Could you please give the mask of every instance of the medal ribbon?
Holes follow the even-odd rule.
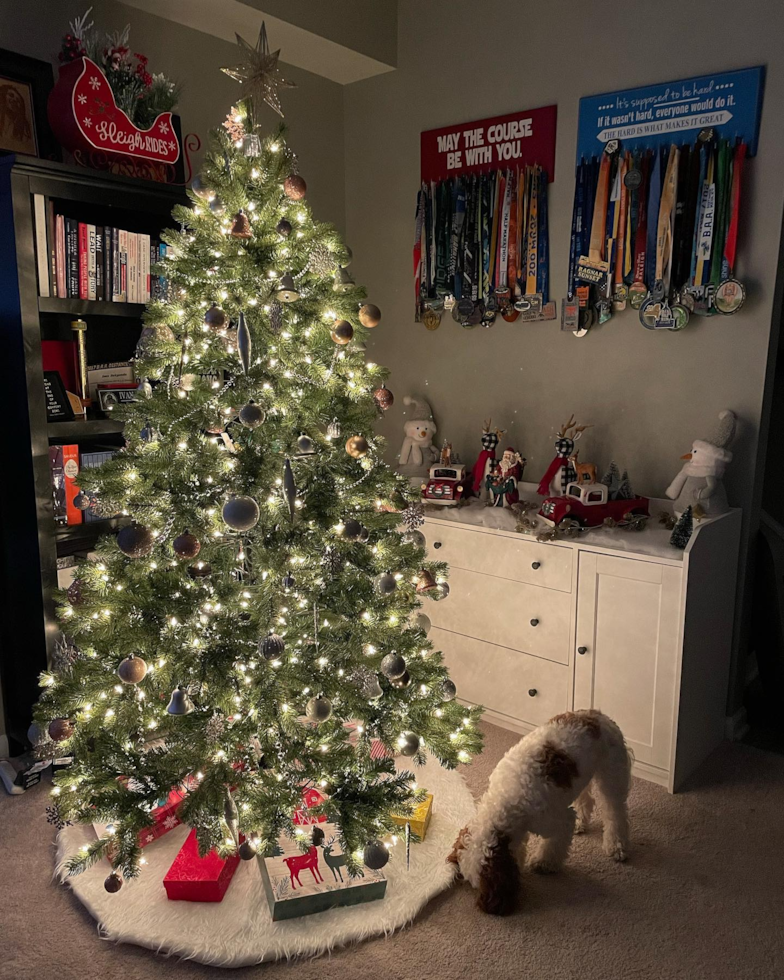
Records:
[[[607,153],[602,153],[595,195],[588,254],[589,258],[594,261],[600,261],[604,258],[605,238],[605,231],[609,190],[610,170],[612,159]]]
[[[719,143],[716,182],[716,214],[714,232],[714,242],[711,260],[710,282],[715,286],[720,282],[724,257],[724,252],[728,228],[731,185],[730,169],[731,165],[731,154],[728,140],[723,140]]]
[[[700,213],[700,224],[698,230],[696,258],[695,285],[701,286],[705,284],[706,272],[709,268],[712,245],[715,215],[716,194],[715,179],[715,154],[713,146],[707,145],[705,149],[706,155],[706,167],[702,190]]]
[[[496,265],[495,288],[506,286],[509,251],[510,219],[511,205],[511,173],[507,172],[503,179],[503,200],[500,221],[498,256]]]
[[[539,219],[538,223],[539,227],[538,235],[539,239],[538,254],[537,293],[541,294],[544,303],[546,302],[549,294],[549,243],[547,194],[548,184],[548,177],[544,169],[540,168],[539,189]]]
[[[528,221],[528,240],[526,270],[526,295],[535,294],[537,285],[538,253],[538,217],[539,195],[539,167],[533,167],[531,174],[531,182],[529,196]]]
[[[628,171],[630,155],[626,154],[619,164],[620,198],[617,216],[616,235],[615,285],[616,291],[623,285],[625,267],[628,249],[627,244],[628,216],[628,189],[625,182],[625,177]]]
[[[635,193],[636,209],[637,213],[636,220],[632,277],[633,281],[645,284],[646,280],[647,230],[647,216],[648,178],[650,163],[650,157],[646,154],[640,160],[639,167],[642,177],[640,186]]]
[[[512,172],[510,170],[509,183],[510,211],[508,241],[509,241],[507,278],[503,284],[513,291],[515,286],[518,261],[518,223],[519,201],[519,170]]]
[[[575,192],[573,206],[570,248],[568,274],[567,296],[570,300],[574,297],[576,288],[576,273],[578,259],[581,253],[582,226],[584,206],[585,174],[587,167],[586,161],[581,161],[577,168],[575,179]]]
[[[650,177],[647,210],[648,219],[647,224],[646,259],[646,267],[644,280],[650,290],[656,278],[656,246],[658,227],[657,217],[660,209],[661,185],[661,154],[658,148],[653,151],[653,163]]]
[[[665,296],[669,291],[671,268],[674,212],[676,201],[679,152],[675,145],[671,145],[662,190],[657,227],[656,252],[656,281],[663,281],[665,288]]]
[[[733,163],[733,168],[730,198],[730,221],[724,249],[724,264],[722,272],[724,278],[731,277],[734,271],[737,243],[742,170],[747,148],[745,143],[741,141],[735,149]]]
[[[415,292],[415,307],[418,319],[420,304],[422,273],[422,237],[424,222],[425,198],[424,185],[418,191],[415,221],[415,236],[413,250],[413,265]]]
[[[467,187],[465,229],[463,249],[462,286],[461,294],[464,298],[472,299],[474,279],[476,275],[475,252],[476,220],[476,200],[478,196],[477,177],[471,176]]]
[[[466,202],[465,184],[463,178],[458,178],[455,183],[454,192],[454,202],[452,212],[452,228],[450,274],[452,279],[452,288],[456,301],[462,297],[462,257],[463,253],[462,242],[463,229],[465,220]]]

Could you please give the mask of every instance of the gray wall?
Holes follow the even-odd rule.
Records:
[[[131,22],[131,49],[148,55],[150,71],[162,72],[182,83],[183,92],[178,112],[182,118],[183,133],[197,132],[204,144],[210,129],[221,124],[233,101],[240,97],[241,87],[218,69],[237,62],[237,46],[111,0],[93,0],[92,17],[98,26],[112,32]],[[301,170],[309,183],[309,199],[319,217],[343,228],[345,211],[342,86],[297,68],[282,64],[282,75],[299,86],[281,93],[290,142],[299,155]],[[88,0],[0,0],[0,47],[56,63],[62,35],[68,30],[68,23],[88,9]],[[277,126],[278,117],[265,106],[262,124],[270,128]],[[196,154],[196,170],[201,154]],[[256,37],[247,37],[254,44]]]
[[[470,463],[478,452],[482,420],[489,416],[509,434],[503,439],[531,460],[526,477],[537,481],[552,457],[554,429],[573,411],[581,423],[593,423],[580,442],[581,457],[602,467],[613,457],[629,471],[637,491],[660,497],[694,438],[710,432],[718,410],[729,406],[743,421],[728,482],[732,502],[750,511],[768,351],[784,189],[784,77],[780,39],[784,23],[784,7],[761,0],[711,0],[616,3],[567,0],[533,6],[492,0],[427,3],[399,0],[398,69],[346,88],[347,231],[355,256],[354,273],[383,311],[382,325],[373,333],[369,356],[392,369],[389,385],[398,399],[379,427],[390,440],[390,460],[399,451],[404,394],[418,392],[430,399],[440,431]],[[749,288],[746,307],[735,317],[694,320],[679,334],[647,332],[631,310],[581,339],[559,332],[559,323],[509,324],[500,320],[490,329],[465,331],[447,317],[432,334],[412,319],[412,250],[415,195],[419,181],[419,135],[422,130],[552,103],[558,104],[556,171],[550,197],[552,296],[560,304],[567,273],[578,103],[580,96],[759,64],[768,64],[759,153],[747,168],[737,270]]]

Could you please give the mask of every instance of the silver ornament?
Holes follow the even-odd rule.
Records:
[[[285,649],[285,641],[281,636],[273,632],[259,640],[258,649],[261,656],[268,661],[276,659],[281,656]]]
[[[237,345],[241,364],[244,375],[248,373],[251,361],[252,342],[250,332],[243,311],[239,316],[239,321],[237,331]]]
[[[183,686],[179,686],[173,690],[169,703],[166,709],[169,714],[176,715],[185,715],[193,712],[193,705],[188,696],[187,690]]]
[[[347,519],[343,525],[343,536],[348,540],[358,540],[363,530],[363,527],[360,522],[355,519]]]
[[[361,543],[366,543],[369,539],[369,529],[362,524],[358,538]]]
[[[306,715],[308,719],[317,723],[323,722],[329,719],[332,713],[332,705],[328,698],[321,696],[309,699],[306,708]]]
[[[447,582],[438,583],[438,589],[441,598],[446,598],[450,593],[450,587]]]
[[[289,572],[282,578],[282,585],[285,591],[289,591],[296,587],[296,580]]]
[[[239,411],[239,421],[246,427],[253,429],[260,425],[264,422],[266,416],[264,410],[254,402],[250,401]]]
[[[316,451],[316,447],[312,438],[303,432],[297,439],[298,455],[313,455]]]
[[[383,690],[375,673],[369,669],[364,667],[359,667],[354,670],[350,677],[351,683],[370,701],[382,696]]]
[[[283,324],[283,308],[281,303],[276,300],[270,303],[269,320],[270,330],[276,334],[281,331]]]
[[[412,757],[417,754],[420,748],[420,738],[414,733],[410,731],[401,734],[398,740],[398,746],[402,755],[406,757]]]
[[[146,379],[140,379],[136,389],[140,396],[144,398],[149,398],[152,396],[153,390],[150,382]]]
[[[451,679],[447,678],[442,682],[441,689],[442,696],[445,701],[452,701],[456,697],[457,689],[455,684]]]
[[[225,209],[225,205],[222,199],[217,194],[209,201],[209,208],[211,212],[218,215],[223,213]]]
[[[309,269],[313,274],[321,278],[325,278],[331,275],[337,267],[337,260],[334,254],[322,243],[318,243],[313,249],[310,254],[308,263]]]
[[[326,434],[329,439],[339,439],[341,435],[342,429],[340,423],[337,418],[333,418],[333,420],[327,425]]]
[[[283,490],[284,496],[288,505],[290,518],[293,522],[295,510],[295,503],[297,495],[297,490],[290,461],[287,457],[284,463]]]
[[[258,505],[253,498],[246,496],[236,496],[229,499],[223,506],[222,515],[224,522],[232,529],[238,531],[247,531],[254,527],[258,521],[260,514]]]
[[[242,143],[242,149],[243,153],[246,158],[255,158],[261,155],[261,144],[259,136],[254,133],[244,135]]]
[[[380,870],[385,867],[389,860],[389,852],[386,846],[380,840],[374,840],[367,843],[363,851],[363,859],[365,866],[372,870]]]
[[[393,652],[386,655],[381,662],[380,668],[382,673],[389,679],[396,679],[402,677],[406,672],[406,663],[404,658],[398,653]]]
[[[426,544],[426,539],[424,534],[420,531],[414,529],[406,532],[401,536],[401,540],[403,543],[413,545],[420,548],[424,548]]]
[[[412,679],[408,671],[406,670],[401,677],[390,679],[390,684],[397,689],[406,689],[411,685]]]
[[[158,433],[154,426],[152,426],[150,422],[147,422],[144,427],[140,431],[140,437],[143,442],[150,444],[158,440]]]
[[[393,574],[387,572],[377,576],[374,583],[376,590],[382,595],[389,595],[395,591],[397,587],[397,582]]]
[[[247,839],[240,844],[238,852],[241,859],[245,861],[252,860],[257,854],[257,850],[256,846],[252,840]]]
[[[206,186],[203,177],[200,175],[195,175],[192,180],[191,189],[200,199],[207,201],[211,199],[214,193],[210,188]]]
[[[227,793],[224,805],[224,818],[230,833],[236,847],[239,843],[239,829],[238,825],[239,817],[239,813],[235,802],[229,790]]]
[[[85,511],[89,509],[91,504],[90,497],[84,490],[81,490],[73,499],[73,503],[76,508],[81,511]]]
[[[295,302],[299,298],[300,294],[298,290],[291,274],[287,273],[281,278],[277,293],[277,298],[280,302],[285,303]]]
[[[333,286],[333,291],[340,294],[345,294],[355,287],[355,283],[352,277],[345,267],[338,267],[334,277]]]
[[[413,622],[414,627],[420,629],[427,634],[430,630],[432,625],[429,617],[425,614],[421,612],[414,613]]]

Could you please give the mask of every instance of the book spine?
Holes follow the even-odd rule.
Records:
[[[135,233],[129,233],[129,259],[128,282],[128,303],[139,303],[138,286],[138,235]]]
[[[146,234],[139,235],[140,247],[140,252],[141,292],[140,301],[146,303],[150,301],[150,236]]]
[[[50,291],[52,296],[58,296],[58,289],[59,283],[57,270],[56,247],[56,218],[53,201],[47,200],[47,236],[49,249],[50,271]]]
[[[57,524],[63,525],[67,523],[66,500],[64,480],[62,446],[50,446],[49,451],[50,473],[51,478],[53,501],[54,519]]]
[[[64,299],[68,297],[68,293],[66,264],[65,220],[63,216],[58,214],[56,217],[56,252],[57,274],[57,293],[58,297]]]
[[[79,298],[85,300],[89,298],[89,234],[87,224],[78,222],[78,258],[79,280],[79,289],[78,294]]]
[[[46,203],[43,194],[33,194],[34,209],[35,241],[39,296],[44,297],[50,297],[49,258],[46,229],[47,222],[46,215]]]
[[[160,299],[164,301],[168,298],[168,283],[165,275],[160,274],[158,278],[160,295]],[[159,260],[162,264],[167,254],[168,245],[164,242],[159,243]]]
[[[87,260],[88,290],[87,299],[94,301],[96,297],[96,226],[88,223],[87,228],[88,255]]]
[[[78,222],[74,219],[66,218],[67,271],[67,292],[68,298],[79,298],[79,273]]]
[[[100,301],[104,299],[104,226],[96,226],[95,235],[95,285],[96,299]]]
[[[113,298],[113,289],[112,272],[113,230],[110,226],[106,226],[104,230],[103,275],[103,300],[110,302]]]
[[[127,302],[128,298],[127,293],[127,274],[128,252],[128,234],[125,230],[120,230],[119,235],[119,259],[120,265],[119,288],[120,302]]]
[[[112,301],[119,302],[121,297],[120,282],[121,271],[119,241],[119,228],[112,228]]]
[[[79,491],[79,487],[76,481],[79,474],[79,445],[64,445],[63,450],[63,463],[65,490],[65,501],[67,520],[67,525],[82,524],[82,512],[76,508],[73,502]]]

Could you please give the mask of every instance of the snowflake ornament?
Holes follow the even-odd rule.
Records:
[[[330,546],[325,551],[321,560],[321,564],[325,571],[333,577],[338,575],[343,570],[344,564],[343,556],[334,547]]]
[[[425,521],[424,512],[424,505],[420,503],[411,503],[402,513],[401,518],[403,522],[409,530],[414,530],[419,528],[424,525]]]
[[[243,117],[238,107],[232,106],[227,116],[222,125],[226,130],[229,137],[235,143],[242,141],[245,135],[245,130],[243,122]]]
[[[324,278],[331,276],[335,269],[337,264],[337,260],[331,251],[323,243],[319,243],[313,249],[310,254],[308,264],[309,270],[319,277]]]

